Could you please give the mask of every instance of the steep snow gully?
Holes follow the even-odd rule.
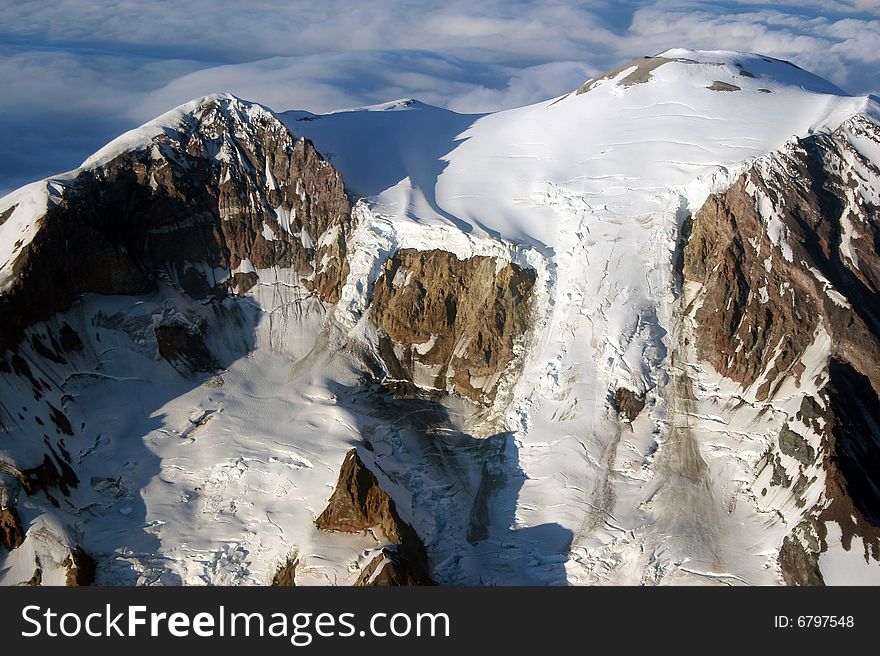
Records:
[[[880,583],[880,434],[873,409],[880,408],[880,327],[874,313],[880,276],[880,108],[874,98],[853,97],[787,62],[748,53],[674,50],[625,64],[558,99],[489,115],[463,115],[409,100],[319,115],[297,110],[278,114],[223,93],[192,101],[117,139],[70,172],[29,185],[0,200],[0,581],[4,584],[238,584],[352,585],[439,584],[795,584]]]

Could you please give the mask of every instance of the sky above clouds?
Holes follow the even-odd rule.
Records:
[[[112,137],[194,97],[224,90],[280,111],[297,108],[320,112],[410,97],[463,112],[487,112],[537,102],[567,92],[596,73],[636,57],[676,47],[747,50],[790,60],[855,94],[880,93],[880,0],[593,0],[585,2],[546,0],[306,0],[149,0],[53,0],[3,0],[0,13],[0,194],[38,178],[73,168]]]

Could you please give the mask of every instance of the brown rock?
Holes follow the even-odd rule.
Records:
[[[32,495],[41,490],[45,492],[53,488],[59,489],[65,496],[69,496],[69,488],[78,486],[79,480],[72,468],[64,461],[56,456],[51,458],[49,454],[44,454],[44,458],[41,464],[33,468],[20,470],[18,479],[27,494]]]
[[[422,563],[412,561],[404,554],[395,549],[386,547],[380,554],[376,555],[364,569],[356,582],[354,587],[390,587],[434,585],[433,581],[426,573]]]
[[[244,295],[259,282],[259,277],[255,272],[239,273],[232,274],[230,289],[236,293]]]
[[[778,273],[768,277],[763,258],[770,257],[772,271],[782,273],[788,265],[781,254],[775,251],[763,227],[763,220],[755,209],[755,200],[745,191],[748,181],[743,177],[725,194],[710,197],[694,217],[692,232],[685,251],[683,272],[686,279],[702,282],[701,304],[696,313],[698,354],[725,375],[749,386],[760,376],[778,348],[774,371],[769,372],[767,379],[771,383],[782,373],[790,370],[812,341],[817,322],[816,300],[812,293],[798,293],[799,304],[788,303],[784,286],[787,280]],[[760,303],[757,290],[765,287],[769,303]],[[762,239],[761,257],[751,245],[755,239]],[[769,396],[769,387],[759,392],[759,398]],[[800,276],[796,282],[804,283]]]
[[[39,557],[35,557],[35,569],[33,574],[31,578],[25,585],[29,587],[40,587],[42,584],[42,566]]]
[[[702,284],[701,305],[696,312],[698,353],[721,373],[748,386],[755,382],[776,353],[775,362],[758,393],[760,399],[770,397],[780,376],[798,375],[794,368],[811,342],[820,319],[832,338],[835,354],[869,379],[876,390],[880,392],[880,344],[875,317],[880,316],[880,252],[880,225],[873,221],[855,220],[874,237],[853,240],[859,263],[858,270],[840,256],[839,245],[848,183],[839,172],[848,170],[847,158],[855,157],[841,132],[834,136],[816,135],[800,141],[798,147],[777,153],[778,162],[762,170],[757,167],[743,174],[728,191],[711,196],[693,218],[692,230],[684,255],[683,277]],[[788,258],[769,236],[765,221],[756,208],[756,192],[770,200],[784,228],[786,242],[791,251]],[[843,130],[859,132],[880,143],[880,128],[854,118]],[[830,282],[851,307],[835,303],[814,271]],[[877,210],[861,202],[864,218]]]
[[[20,522],[18,515],[13,507],[0,507],[0,545],[10,551],[17,548],[24,542],[25,534]]]
[[[633,85],[646,83],[651,79],[653,71],[663,65],[673,61],[685,62],[685,60],[654,56],[646,56],[614,68],[587,81],[576,92],[576,96],[588,92],[601,82],[612,79],[619,76],[627,70],[632,70],[615,84],[621,87],[628,87]]]
[[[714,91],[720,91],[729,92],[740,91],[741,87],[728,83],[721,81],[716,80],[710,85],[707,88]],[[740,74],[743,75],[742,71]]]
[[[790,535],[785,537],[778,556],[778,562],[786,585],[793,586],[825,586],[821,572],[818,566],[819,552],[806,549],[796,537]]]
[[[58,488],[66,496],[70,495],[69,488],[78,486],[79,480],[72,468],[64,459],[58,456],[50,445],[49,449],[51,453],[44,454],[44,458],[40,465],[32,468],[20,469],[10,463],[0,460],[0,471],[4,471],[14,477],[29,496],[44,491],[51,502],[57,507],[58,503],[49,493],[50,488]]]
[[[295,574],[299,561],[295,556],[291,556],[287,560],[277,571],[273,578],[271,585],[274,587],[295,587]]]
[[[377,478],[363,463],[355,448],[346,454],[335,489],[326,508],[316,520],[316,525],[319,529],[355,533],[378,528],[388,541],[396,546],[388,557],[396,570],[390,570],[388,575],[397,570],[394,580],[412,580],[421,585],[431,582],[427,557],[424,545],[413,529],[399,517],[393,500],[380,486]]]
[[[62,564],[67,571],[66,578],[66,587],[76,587],[89,586],[94,582],[96,567],[94,560],[78,545],[65,559]]]
[[[443,391],[450,389],[473,400],[487,403],[493,400],[499,383],[517,357],[516,348],[528,329],[531,293],[536,279],[535,271],[510,263],[498,266],[495,258],[478,256],[460,260],[453,254],[441,250],[422,251],[402,249],[389,259],[375,284],[371,313],[374,322],[390,340],[391,344],[380,345],[381,354],[392,377],[422,387]],[[417,363],[436,371],[434,375],[420,373]]]
[[[351,449],[345,456],[334,492],[329,500],[326,508],[316,520],[317,527],[323,530],[357,533],[376,527],[380,528],[387,539],[392,543],[399,544],[403,541],[405,536],[400,534],[402,526],[404,535],[413,530],[398,517],[393,499],[380,486],[376,477],[371,470],[366,467],[355,449]]]
[[[618,414],[624,417],[631,423],[634,421],[645,407],[645,396],[626,388],[618,388],[615,393],[613,401],[614,407]]]

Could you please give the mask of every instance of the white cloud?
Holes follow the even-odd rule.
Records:
[[[677,46],[750,50],[788,59],[855,93],[880,92],[880,2],[876,0],[598,0],[575,2],[555,0],[386,0],[364,4],[345,0],[254,0],[246,3],[223,0],[150,1],[57,0],[51,3],[8,3],[0,17],[0,138],[0,190],[74,165],[116,133],[195,96],[224,89],[280,110],[297,107],[320,111],[411,96],[460,111],[487,111],[539,101],[568,91],[594,73],[635,57]]]

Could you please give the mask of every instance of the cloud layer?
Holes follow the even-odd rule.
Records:
[[[593,74],[632,58],[676,47],[750,50],[790,60],[854,93],[880,92],[880,0],[807,0],[772,2],[757,0],[599,0],[578,3],[549,0],[385,0],[363,4],[350,0],[229,2],[225,0],[151,1],[57,0],[53,3],[21,2],[3,8],[0,29],[0,194],[27,181],[73,167],[116,134],[193,97],[223,89],[277,109],[302,108],[321,112],[409,96],[464,112],[490,111],[539,101],[568,91]]]

